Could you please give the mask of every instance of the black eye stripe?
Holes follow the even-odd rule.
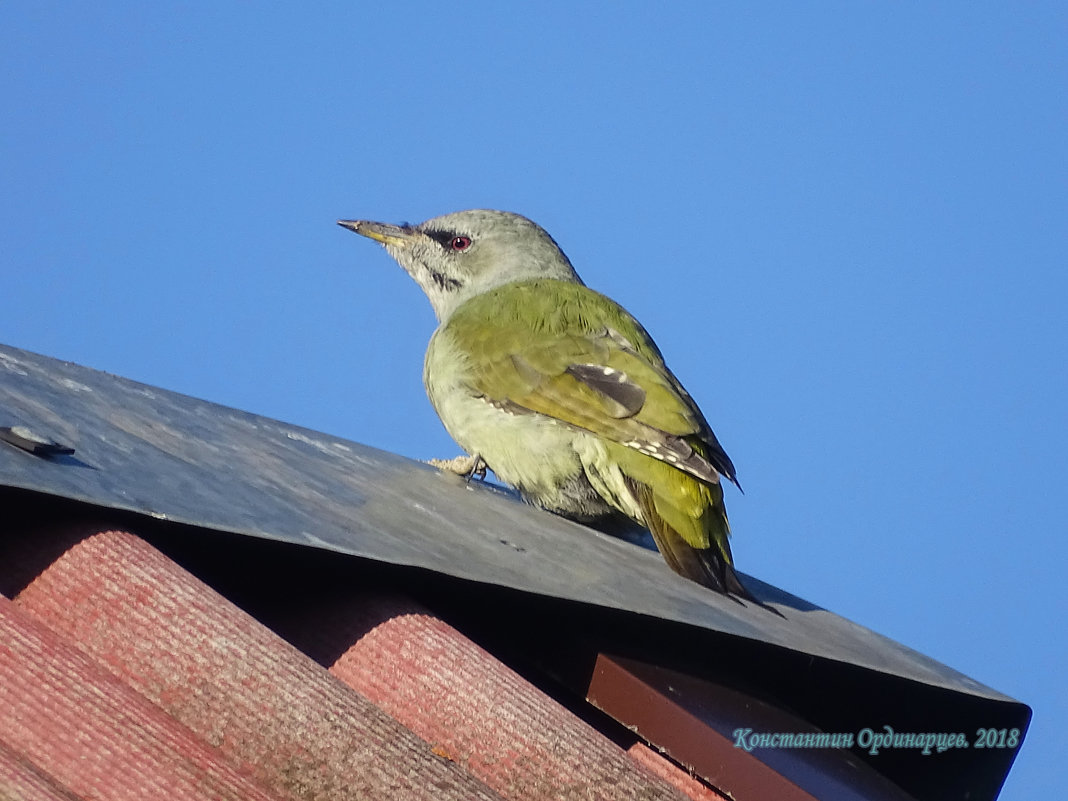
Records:
[[[426,235],[434,240],[447,250],[452,251],[458,249],[453,246],[453,240],[460,239],[464,239],[470,242],[470,237],[453,231],[441,230],[425,230]]]

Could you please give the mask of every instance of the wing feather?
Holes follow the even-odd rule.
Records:
[[[734,468],[693,400],[664,364],[661,355],[643,329],[618,306],[612,310],[625,315],[629,336],[583,308],[582,313],[568,316],[567,309],[556,308],[558,325],[535,331],[515,330],[516,320],[498,315],[477,339],[477,365],[469,378],[472,390],[494,404],[517,413],[538,413],[599,435],[670,464],[706,482],[716,483],[720,473],[736,483]]]

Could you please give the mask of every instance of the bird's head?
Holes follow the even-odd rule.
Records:
[[[529,219],[514,213],[492,210],[467,210],[436,217],[417,225],[397,225],[361,220],[339,220],[339,225],[382,243],[388,252],[423,289],[430,301],[439,322],[444,322],[464,301],[503,284],[534,278],[547,278],[575,282],[581,282],[566,256],[549,234]]]

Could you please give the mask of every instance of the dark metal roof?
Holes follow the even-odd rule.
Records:
[[[736,603],[673,574],[655,553],[524,505],[502,490],[442,474],[417,462],[336,437],[218,405],[10,347],[0,345],[0,428],[12,429],[0,447],[0,484],[184,523],[331,550],[395,564],[417,566],[456,577],[684,623],[843,662],[962,693],[1009,703],[1012,699],[902,645],[775,588],[750,579],[756,595],[782,609],[785,619]]]
[[[0,498],[36,499],[49,508],[71,501],[155,519],[170,537],[207,547],[213,575],[246,580],[231,546],[286,552],[273,575],[256,572],[267,591],[301,572],[298,555],[326,562],[344,586],[381,574],[413,588],[412,580],[498,652],[507,653],[573,691],[708,780],[723,773],[725,786],[772,787],[784,777],[805,797],[868,798],[995,798],[1016,750],[960,749],[929,757],[914,749],[868,755],[857,749],[827,753],[767,750],[755,762],[735,744],[733,732],[762,724],[780,731],[846,732],[892,725],[897,732],[966,732],[973,740],[978,727],[1027,729],[1028,707],[896,642],[750,577],[746,582],[756,596],[782,610],[785,618],[734,602],[673,574],[655,553],[524,505],[508,492],[440,473],[417,462],[342,439],[0,345]],[[318,585],[325,579],[321,565],[312,568]],[[346,563],[329,552],[360,557]]]

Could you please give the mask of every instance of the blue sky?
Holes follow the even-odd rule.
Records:
[[[33,3],[0,7],[0,216],[0,341],[423,459],[457,452],[422,393],[422,353],[435,321],[421,292],[375,245],[333,225],[339,217],[413,222],[462,208],[493,207],[522,212],[550,230],[588,283],[626,305],[650,330],[736,463],[746,494],[727,494],[739,568],[881,632],[1033,706],[1036,718],[1002,797],[1020,800],[1051,792],[1068,746],[1066,538],[1068,287],[1067,11],[1061,3],[823,4],[421,4]]]

